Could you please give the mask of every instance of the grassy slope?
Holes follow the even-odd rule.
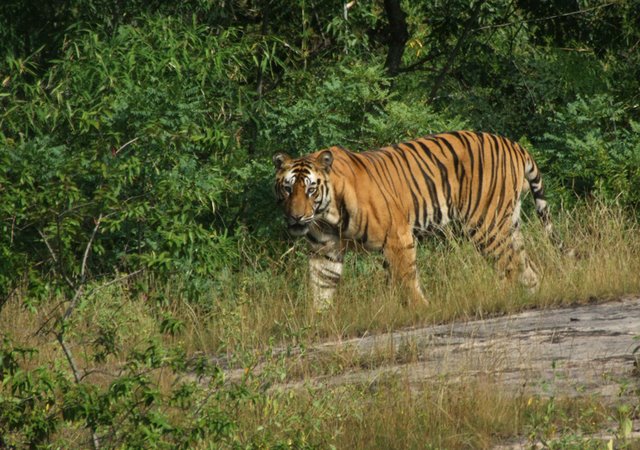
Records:
[[[528,252],[543,275],[543,281],[539,292],[530,295],[517,285],[499,279],[490,265],[463,239],[444,240],[432,239],[420,246],[418,266],[425,291],[431,302],[430,306],[417,309],[406,308],[387,283],[380,254],[349,254],[341,287],[333,308],[328,313],[319,316],[313,313],[305,284],[306,269],[303,243],[296,242],[294,250],[273,263],[269,272],[256,273],[251,270],[239,275],[223,302],[212,300],[216,305],[209,317],[210,322],[200,332],[208,335],[206,351],[215,352],[221,349],[237,350],[237,346],[255,348],[276,340],[284,344],[299,341],[310,342],[323,339],[337,339],[413,326],[484,317],[488,315],[510,313],[529,308],[584,302],[593,299],[606,299],[640,291],[640,236],[637,224],[618,211],[601,205],[593,205],[560,214],[556,221],[556,227],[568,246],[576,250],[580,258],[572,259],[559,254],[541,234],[541,228],[535,219],[530,221],[524,231]],[[236,328],[229,339],[229,327]]]

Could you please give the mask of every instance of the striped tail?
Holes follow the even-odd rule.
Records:
[[[544,227],[545,233],[548,237],[554,246],[565,253],[569,254],[573,252],[566,251],[564,244],[555,231],[551,219],[548,204],[545,198],[544,188],[540,172],[536,163],[530,155],[526,152],[527,158],[525,172],[525,176],[531,189],[535,203],[536,212]]]

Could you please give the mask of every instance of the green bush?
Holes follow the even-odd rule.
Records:
[[[141,26],[121,26],[112,37],[88,30],[79,34],[37,84],[32,81],[38,69],[29,61],[9,57],[8,95],[1,100],[6,109],[0,114],[0,161],[1,209],[3,230],[0,245],[5,256],[0,282],[6,288],[16,274],[48,261],[39,271],[45,274],[51,269],[74,277],[95,224],[101,222],[93,244],[92,276],[145,266],[191,275],[208,276],[238,256],[228,236],[231,222],[237,217],[246,183],[253,175],[255,162],[250,160],[239,136],[248,119],[243,105],[253,99],[254,92],[243,85],[245,75],[253,64],[250,43],[239,40],[235,29],[212,35],[207,26],[168,17],[148,17],[140,19]]]
[[[236,384],[224,384],[223,372],[203,358],[185,364],[185,355],[176,349],[171,352],[152,340],[147,346],[132,352],[118,377],[104,386],[87,383],[74,383],[62,368],[39,367],[29,370],[23,368],[36,350],[16,346],[5,337],[0,350],[0,379],[3,384],[3,393],[0,397],[0,445],[34,448],[53,443],[62,447],[89,447],[90,437],[77,432],[78,427],[89,429],[98,443],[106,448],[124,447],[129,448],[190,448],[199,442],[233,442],[238,440],[237,429],[232,413],[234,409],[257,395],[248,387]],[[157,373],[164,370],[177,377],[170,390],[163,390]],[[182,375],[189,373],[210,380],[207,386]],[[66,433],[55,435],[64,429]]]
[[[333,72],[309,73],[303,83],[308,88],[294,94],[277,102],[265,119],[263,138],[266,143],[276,142],[278,147],[272,151],[283,150],[298,155],[335,145],[341,145],[354,150],[363,150],[375,148],[432,133],[465,128],[465,121],[456,117],[451,118],[445,113],[437,113],[424,101],[409,102],[396,99],[392,92],[390,80],[385,74],[383,67],[354,62]]]
[[[595,195],[604,200],[617,201],[622,204],[636,208],[640,205],[640,194],[637,189],[640,184],[640,124],[627,117],[625,104],[614,100],[611,96],[602,94],[589,97],[580,97],[557,112],[551,121],[548,131],[539,145],[541,164],[563,189],[565,200],[569,201],[575,195],[582,196]]]

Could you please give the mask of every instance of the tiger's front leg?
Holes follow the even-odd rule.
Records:
[[[317,312],[324,311],[330,307],[342,274],[345,245],[337,237],[321,243],[310,241],[311,249],[311,253],[309,259],[309,268],[310,282],[314,308]]]

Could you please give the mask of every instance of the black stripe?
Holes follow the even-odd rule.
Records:
[[[344,203],[343,203],[340,208],[340,228],[343,232],[347,230],[349,226],[350,222],[350,215]]]
[[[428,222],[432,220],[438,224],[440,224],[441,214],[438,196],[438,190],[433,179],[433,172],[431,167],[429,167],[429,162],[421,158],[414,156],[417,164],[420,169],[427,187],[429,199],[433,210],[433,217],[428,217],[428,210],[425,209],[422,222],[424,227],[428,226]],[[425,150],[425,145],[417,140],[406,144],[418,154],[418,150],[415,146],[415,144],[419,145],[421,149]],[[427,147],[425,154],[433,157]],[[423,169],[427,168],[430,173],[428,173]]]
[[[410,176],[412,182],[418,192],[420,191],[418,184],[410,169],[410,165],[408,159],[406,155],[406,151],[396,145],[397,146],[392,146],[402,158],[405,162],[405,166],[409,175],[407,176],[403,167],[402,171],[406,181],[408,185],[414,207],[414,211],[418,214],[419,209],[419,205],[414,191],[411,186],[411,182],[409,180],[409,176]]]
[[[316,280],[312,280],[313,284],[320,288],[331,289],[336,288],[336,286],[334,283],[333,285],[321,283],[320,282]]]
[[[362,243],[366,243],[368,240],[368,226],[369,224],[368,219],[367,221],[365,216],[365,225],[364,230],[360,238],[360,239]]]
[[[465,209],[462,213],[463,218],[466,219],[472,217],[470,211],[473,204],[472,200],[474,179],[474,169],[476,161],[469,141],[458,132],[453,132],[449,134],[457,138],[466,151],[466,154],[469,158],[469,173],[468,177],[468,190],[466,202],[464,204]],[[441,137],[442,140],[447,141],[445,137]],[[480,146],[483,138],[482,138],[478,144]],[[483,132],[480,136],[484,136]]]
[[[340,281],[341,276],[339,275],[335,275],[327,274],[320,272],[316,275],[321,278],[326,282],[332,282],[336,284]]]

